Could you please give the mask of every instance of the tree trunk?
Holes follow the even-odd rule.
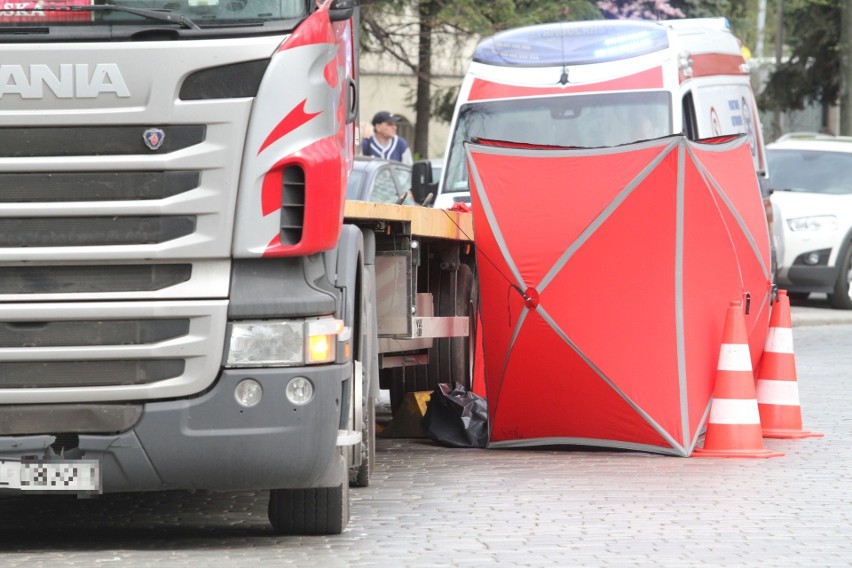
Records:
[[[777,23],[775,37],[775,61],[778,66],[782,63],[783,55],[784,29],[784,19],[783,0],[777,0]],[[772,125],[770,140],[774,140],[781,136],[783,132],[782,117],[781,111],[776,107],[773,112]]]
[[[429,156],[428,144],[429,140],[429,125],[431,117],[431,92],[430,87],[432,75],[431,70],[432,32],[433,26],[437,12],[440,7],[438,1],[428,0],[421,0],[418,4],[419,26],[418,60],[417,65],[415,111],[415,132],[412,151],[416,159],[423,159]]]
[[[841,84],[840,107],[840,131],[836,134],[847,136],[852,135],[852,57],[850,57],[849,50],[852,45],[852,0],[844,0],[842,7],[842,14],[840,48],[842,53],[841,60]]]

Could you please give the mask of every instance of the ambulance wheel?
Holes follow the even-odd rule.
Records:
[[[839,268],[838,277],[835,284],[833,292],[828,294],[828,300],[831,306],[835,308],[848,310],[852,309],[852,244],[847,246],[842,258],[842,262],[838,264]]]

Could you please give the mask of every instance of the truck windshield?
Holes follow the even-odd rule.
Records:
[[[469,192],[468,176],[463,147],[464,142],[479,139],[508,141],[518,143],[565,147],[589,147],[612,146],[672,134],[671,103],[670,93],[663,91],[583,95],[566,95],[469,103],[460,108],[448,157],[442,192]]]
[[[195,29],[213,26],[232,25],[298,18],[306,16],[308,3],[303,0],[20,0],[6,3],[0,13],[0,24],[8,30],[11,26],[25,30],[30,27],[59,26],[67,25],[106,26],[153,24],[159,22]]]

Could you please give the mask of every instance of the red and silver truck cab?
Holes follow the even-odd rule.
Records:
[[[589,147],[612,146],[684,132],[691,140],[742,133],[748,136],[756,172],[763,177],[765,170],[764,150],[756,105],[740,44],[723,18],[658,21],[607,20],[545,24],[503,31],[480,42],[461,86],[451,126],[451,134],[445,154],[446,161],[434,206],[444,208],[470,200],[464,142],[485,139],[565,147]],[[519,198],[534,198],[519,188]]]
[[[174,489],[271,490],[269,518],[279,533],[336,533],[347,525],[349,470],[359,465],[365,378],[372,375],[371,356],[358,331],[365,314],[358,296],[369,254],[359,229],[342,225],[346,180],[354,157],[357,119],[357,0],[268,0],[25,0],[6,5],[0,17],[0,328],[0,492],[91,493]]]

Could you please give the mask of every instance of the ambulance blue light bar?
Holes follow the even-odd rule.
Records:
[[[542,67],[599,63],[631,58],[665,49],[669,46],[667,30],[661,25],[656,23],[624,20],[603,20],[579,22],[555,23],[523,27],[500,32],[480,42],[475,50],[473,60],[480,63],[503,66]]]

